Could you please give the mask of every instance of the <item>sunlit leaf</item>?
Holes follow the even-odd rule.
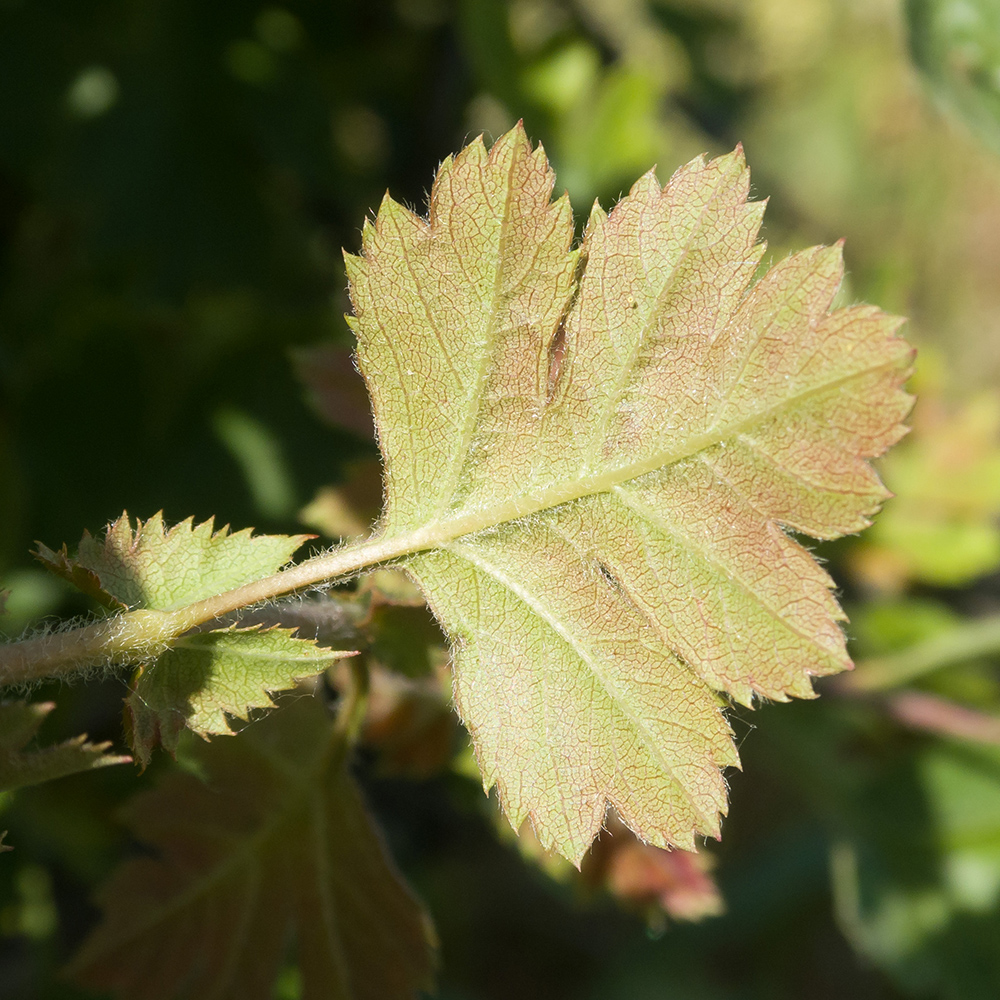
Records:
[[[232,534],[226,526],[215,532],[212,519],[195,526],[191,517],[169,529],[165,529],[161,512],[144,522],[138,518],[133,530],[127,512],[109,526],[103,540],[84,533],[76,555],[70,558],[65,547],[57,553],[40,544],[36,554],[43,564],[109,606],[171,610],[240,586],[279,569],[310,536],[252,535],[250,528]]]
[[[764,203],[747,203],[749,180],[741,149],[712,161],[693,160],[662,187],[650,172],[609,215],[594,206],[582,246],[575,250],[569,200],[550,201],[554,180],[541,147],[533,151],[520,126],[487,150],[479,140],[440,167],[426,221],[387,197],[364,231],[362,256],[347,258],[360,367],[370,387],[386,470],[387,504],[381,532],[415,554],[403,559],[454,643],[456,704],[471,732],[486,786],[496,785],[513,826],[530,818],[541,842],[578,861],[613,807],[643,840],[692,848],[697,834],[716,836],[727,799],[721,768],[738,762],[719,694],[741,701],[812,696],[811,679],[849,666],[828,576],[783,527],[826,539],[864,528],[887,494],[867,462],[900,437],[909,399],[901,390],[912,352],[895,334],[900,321],[866,305],[829,312],[843,273],[840,247],[814,248],[781,261],[750,288],[764,249],[756,240]]]
[[[325,710],[314,698],[300,698],[246,727],[237,737],[198,745],[192,751],[206,778],[205,784],[192,774],[174,773],[155,790],[134,798],[125,816],[136,837],[159,853],[124,863],[99,894],[105,918],[72,963],[74,977],[88,986],[131,1000],[162,1000],[213,996],[217,1000],[270,1000],[274,981],[291,945],[301,973],[304,1000],[406,1000],[429,983],[431,963],[431,931],[426,917],[388,860],[344,760],[344,747]]]

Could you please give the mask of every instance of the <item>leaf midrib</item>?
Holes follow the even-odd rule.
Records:
[[[374,562],[396,559],[424,550],[437,547],[464,536],[484,531],[596,494],[608,492],[615,487],[693,456],[743,433],[787,409],[810,398],[835,389],[859,377],[875,371],[898,368],[900,362],[895,358],[880,365],[866,367],[813,387],[738,421],[691,436],[677,449],[659,451],[637,461],[612,467],[606,471],[556,483],[538,492],[517,495],[494,506],[435,521],[408,532],[382,537],[360,545],[359,549],[377,550]]]
[[[461,537],[486,531],[610,489],[712,448],[805,401],[874,372],[901,369],[906,359],[895,355],[880,365],[867,365],[790,396],[743,419],[692,436],[672,450],[662,450],[637,461],[609,468],[603,473],[577,477],[559,482],[539,491],[517,495],[492,506],[464,512],[394,533],[383,533],[304,562],[254,584],[222,594],[174,613],[178,620],[170,625],[178,634],[238,608],[334,578],[344,579],[380,565],[395,562],[417,553],[442,546]]]

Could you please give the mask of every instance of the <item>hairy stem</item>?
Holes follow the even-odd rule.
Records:
[[[0,646],[0,685],[25,683],[44,678],[65,675],[97,665],[120,665],[151,660],[163,653],[179,636],[198,626],[234,611],[316,584],[349,577],[361,571],[432,544],[434,539],[420,545],[415,533],[388,540],[371,539],[304,562],[272,575],[173,611],[136,610],[121,613],[106,620],[80,628]]]

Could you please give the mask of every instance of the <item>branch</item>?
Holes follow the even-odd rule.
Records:
[[[0,685],[19,684],[89,669],[95,666],[117,666],[153,660],[167,650],[177,638],[194,628],[237,610],[264,602],[316,584],[350,578],[359,572],[437,543],[438,537],[425,531],[389,539],[375,538],[342,548],[232,590],[172,611],[140,609],[125,612],[89,626],[0,646]]]

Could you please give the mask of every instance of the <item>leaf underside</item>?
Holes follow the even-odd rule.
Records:
[[[896,334],[901,321],[867,305],[829,311],[844,274],[840,246],[812,248],[780,262],[751,286],[765,247],[756,241],[764,204],[747,201],[749,177],[741,149],[710,161],[694,159],[662,187],[650,171],[608,215],[596,204],[577,249],[568,198],[551,199],[554,177],[541,147],[533,149],[519,125],[487,151],[480,139],[441,165],[425,220],[387,197],[363,234],[362,254],[347,257],[360,367],[369,385],[386,471],[385,538],[419,536],[421,552],[403,559],[454,644],[456,706],[473,736],[485,786],[496,786],[513,826],[530,819],[541,842],[578,863],[613,806],[642,840],[693,849],[696,835],[717,836],[727,795],[721,769],[739,762],[719,694],[739,702],[812,696],[811,679],[850,667],[830,578],[786,529],[825,539],[862,530],[888,494],[867,462],[901,437],[910,399],[902,390],[913,352]]]
[[[284,629],[221,629],[182,637],[153,662],[139,664],[126,705],[128,737],[139,764],[145,768],[158,744],[175,753],[181,731],[186,727],[203,736],[232,733],[228,717],[246,719],[250,710],[272,705],[271,693],[292,688],[297,680],[320,671],[335,660],[352,652],[325,649]],[[227,526],[215,531],[212,519],[195,525],[192,518],[166,529],[161,512],[134,525],[126,512],[98,539],[86,532],[74,556],[39,545],[35,556],[53,572],[67,579],[111,609],[138,608],[171,611],[275,573],[311,535],[253,535],[250,529],[232,533]]]
[[[139,839],[157,849],[160,856],[127,861],[100,892],[105,921],[84,944],[71,965],[71,975],[85,985],[137,1000],[179,1000],[201,996],[222,1000],[268,1000],[290,944],[294,942],[305,1000],[409,1000],[430,979],[432,947],[428,920],[388,860],[340,751],[326,711],[314,698],[301,698],[247,727],[235,738],[197,745],[193,752],[206,777],[206,784],[191,774],[173,773],[156,789],[132,799],[124,818]]]
[[[145,608],[164,611],[173,610],[237,587],[277,571],[311,535],[252,535],[251,528],[230,534],[228,525],[216,531],[212,519],[195,525],[192,517],[166,530],[161,512],[145,521],[138,519],[134,530],[127,512],[109,526],[103,538],[97,539],[85,532],[75,556],[69,557],[65,547],[57,552],[39,544],[36,556],[51,571],[67,579],[105,605],[114,608]]]
[[[299,679],[318,673],[339,658],[352,654],[321,647],[311,640],[295,638],[291,629],[228,629],[183,636],[153,663],[139,668],[126,702],[132,746],[141,765],[147,766],[154,748],[159,744],[172,753],[176,752],[181,731],[186,727],[203,736],[231,733],[228,717],[246,719],[251,709],[271,707],[271,693],[292,688]]]

